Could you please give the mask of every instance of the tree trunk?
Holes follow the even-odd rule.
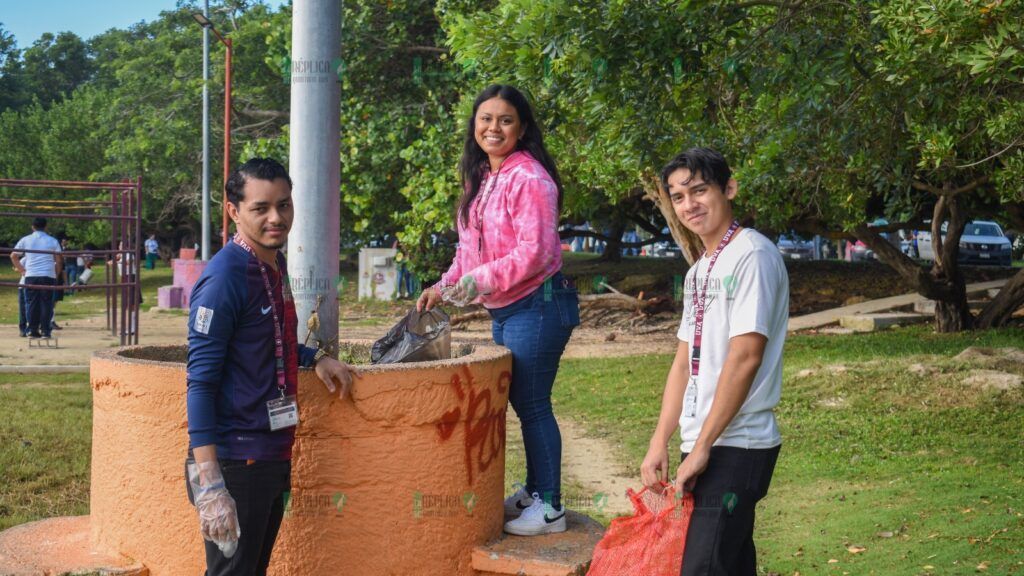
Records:
[[[607,262],[617,262],[621,261],[622,239],[625,229],[625,225],[621,220],[612,222],[605,248],[600,260]]]
[[[1008,281],[993,300],[986,305],[976,320],[976,328],[986,329],[1004,326],[1012,316],[1013,312],[1024,305],[1024,270],[1021,270]]]
[[[698,260],[704,251],[704,247],[699,237],[687,229],[681,222],[675,212],[668,194],[662,185],[660,178],[655,174],[649,172],[645,175],[644,182],[645,197],[654,203],[662,214],[668,224],[669,230],[680,249],[689,267]]]
[[[967,222],[965,215],[961,211],[955,196],[940,196],[933,213],[932,228],[932,240],[935,256],[935,264],[930,272],[933,278],[948,285],[952,292],[951,297],[937,301],[935,315],[936,331],[940,333],[950,333],[973,329],[974,321],[967,301],[966,284],[958,264],[959,243]],[[948,209],[949,219],[945,240],[941,235],[941,225]],[[950,189],[951,185],[947,183],[946,188]]]
[[[936,330],[941,333],[962,331],[974,328],[974,321],[967,302],[965,281],[957,264],[960,239],[966,225],[966,219],[959,209],[954,196],[941,196],[935,207],[932,226],[932,239],[935,255],[935,262],[930,272],[911,259],[865,224],[858,225],[854,230],[854,235],[872,249],[881,261],[895,270],[923,296],[936,301],[935,324]],[[941,238],[941,225],[946,216],[947,209],[950,217],[946,238]]]

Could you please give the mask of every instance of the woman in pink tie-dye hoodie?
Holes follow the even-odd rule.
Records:
[[[424,291],[417,304],[419,309],[429,309],[444,299],[460,305],[474,300],[484,306],[491,315],[494,342],[513,351],[513,370],[509,399],[521,422],[527,465],[525,484],[505,500],[505,514],[517,517],[505,524],[505,530],[511,534],[532,535],[565,531],[565,512],[560,501],[561,436],[551,405],[551,392],[562,352],[580,318],[576,290],[561,273],[561,244],[557,229],[563,192],[555,163],[544,147],[542,134],[526,98],[513,86],[491,85],[476,98],[467,128],[460,172],[464,191],[457,212],[459,243],[454,260],[438,284]]]

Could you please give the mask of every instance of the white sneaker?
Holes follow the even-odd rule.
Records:
[[[532,494],[533,503],[525,509],[520,517],[505,523],[504,531],[510,534],[525,536],[533,536],[566,531],[565,511],[564,507],[556,510],[541,499],[537,493]]]
[[[519,517],[527,507],[533,504],[534,500],[521,484],[515,484],[518,488],[515,493],[504,500],[504,512],[506,516]]]

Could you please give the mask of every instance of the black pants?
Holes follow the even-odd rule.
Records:
[[[756,576],[756,552],[753,538],[756,503],[766,495],[778,456],[780,447],[768,449],[746,449],[722,446],[712,448],[707,468],[698,478],[694,487],[695,508],[687,534],[685,553],[681,572],[682,576]]]
[[[26,304],[28,319],[28,330],[31,335],[49,337],[51,333],[54,295],[52,290],[26,289]],[[26,277],[25,281],[26,285],[47,285],[51,286],[56,284],[55,278],[47,277]]]
[[[237,550],[231,559],[226,559],[214,542],[204,541],[208,576],[265,576],[279,528],[284,514],[286,494],[290,489],[291,461],[260,461],[249,464],[244,460],[221,460],[220,465],[228,492],[235,499],[241,533]],[[186,485],[190,502],[194,504],[194,500],[186,472]]]

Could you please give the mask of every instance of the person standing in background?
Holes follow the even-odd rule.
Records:
[[[155,264],[159,257],[159,244],[156,239],[155,234],[151,234],[144,244],[145,247],[146,269],[151,270],[155,268]]]
[[[33,232],[19,240],[11,254],[11,259],[15,269],[24,276],[26,286],[56,286],[58,276],[63,271],[63,260],[60,243],[46,232],[47,220],[43,217],[36,217],[32,223]],[[51,338],[54,295],[51,289],[26,288],[26,304],[29,336],[36,338]]]

